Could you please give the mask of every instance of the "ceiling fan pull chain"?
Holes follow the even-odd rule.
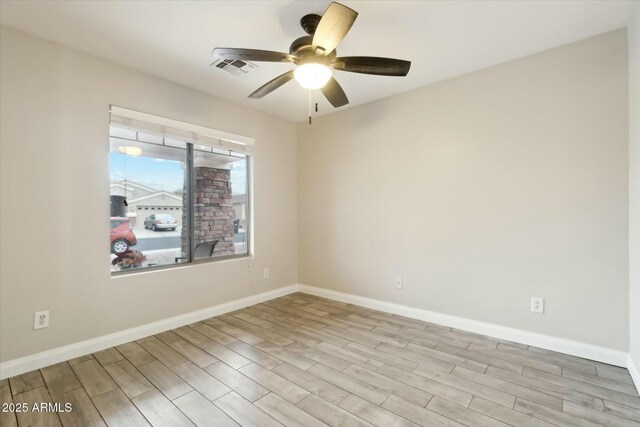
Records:
[[[309,89],[308,94],[308,116],[309,120],[308,124],[310,125],[312,124],[311,107],[311,92]]]

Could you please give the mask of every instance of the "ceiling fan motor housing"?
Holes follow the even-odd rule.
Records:
[[[289,53],[293,55],[298,55],[306,53],[305,51],[309,50],[310,52],[313,38],[311,35],[309,35],[298,38],[292,42],[289,49]]]
[[[312,47],[313,37],[322,17],[316,14],[307,14],[300,19],[300,24],[303,29],[308,35],[299,38],[293,41],[289,49],[289,53],[298,57],[298,59],[294,62],[299,65],[311,62],[329,65],[336,56],[336,50],[327,55],[317,55],[315,50]]]
[[[333,62],[337,54],[336,50],[325,56],[317,55],[312,46],[313,36],[307,35],[294,40],[290,46],[289,53],[296,56],[297,58],[294,62],[298,65],[310,62],[320,63],[327,65]]]

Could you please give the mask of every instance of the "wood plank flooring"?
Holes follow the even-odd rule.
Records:
[[[254,426],[259,427],[374,426],[378,427],[431,426],[640,426],[640,398],[626,369],[567,355],[380,312],[309,295],[297,293],[75,359],[0,381],[0,397],[3,403],[28,403],[29,412],[0,412],[1,426],[155,426]],[[72,412],[31,411],[34,403],[71,403]]]

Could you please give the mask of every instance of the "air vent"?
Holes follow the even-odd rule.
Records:
[[[237,76],[241,76],[248,73],[253,70],[258,68],[258,65],[248,62],[239,60],[227,59],[219,59],[212,63],[211,65]]]

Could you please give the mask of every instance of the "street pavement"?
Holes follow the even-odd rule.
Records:
[[[164,249],[170,249],[179,248],[181,245],[181,238],[178,231],[168,232],[161,231],[153,233],[155,235],[149,236],[141,237],[137,231],[135,231],[138,243],[132,249],[143,252],[146,251]],[[244,242],[245,233],[238,233],[234,235],[234,242],[239,243]]]

